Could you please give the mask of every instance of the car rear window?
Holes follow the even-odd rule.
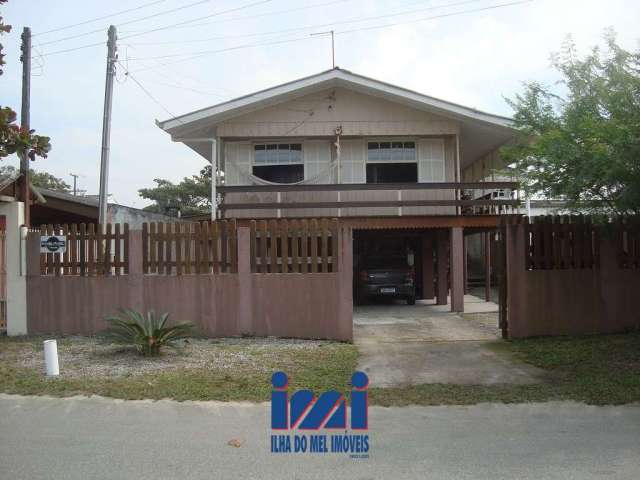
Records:
[[[376,268],[380,269],[385,268],[408,268],[407,258],[403,256],[373,256],[369,257],[365,260],[365,266],[368,268]]]

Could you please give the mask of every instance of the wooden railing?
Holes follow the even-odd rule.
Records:
[[[333,273],[338,271],[338,223],[336,219],[300,220],[274,220],[268,221],[264,220],[250,222],[250,256],[251,272],[256,273]]]
[[[403,207],[453,207],[448,211],[457,214],[491,214],[514,213],[520,202],[518,198],[518,184],[514,182],[435,182],[429,183],[346,184],[263,185],[229,186],[219,186],[217,190],[223,194],[223,201],[220,207],[223,212],[242,210],[262,211],[267,210],[337,209],[374,209],[394,207],[401,216]],[[370,192],[369,198],[362,199],[362,195],[356,200],[340,194],[345,192]],[[317,201],[317,193],[330,193],[335,193],[335,199]],[[257,200],[254,195],[247,195],[246,199],[238,197],[238,194],[274,194]],[[423,198],[416,198],[415,191],[424,191]],[[500,196],[492,195],[491,192],[503,192]],[[226,194],[232,194],[228,199]]]
[[[235,220],[223,220],[215,222],[191,223],[144,223],[142,227],[143,269],[144,274],[167,275],[237,273],[237,226]]]
[[[66,239],[66,251],[62,253],[40,253],[40,271],[41,275],[61,276],[66,275],[92,276],[97,275],[119,275],[128,273],[129,243],[129,224],[106,224],[104,233],[94,224],[82,224],[44,225],[40,227],[40,236],[64,235]]]

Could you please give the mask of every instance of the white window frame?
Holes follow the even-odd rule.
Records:
[[[390,164],[413,163],[418,163],[418,138],[401,137],[401,138],[396,137],[394,138],[365,138],[365,164]],[[413,160],[370,160],[368,153],[369,152],[368,143],[392,143],[395,142],[412,142],[414,145],[414,151],[415,155]]]
[[[252,167],[273,166],[304,165],[304,143],[302,140],[296,141],[287,140],[279,141],[275,141],[271,140],[269,141],[255,141],[251,143],[252,153]],[[260,163],[256,163],[256,151],[255,147],[258,145],[265,145],[265,149],[267,145],[279,145],[281,144],[286,144],[291,145],[293,144],[300,145],[300,162],[290,163],[280,163],[276,162]]]

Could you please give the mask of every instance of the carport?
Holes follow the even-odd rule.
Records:
[[[353,261],[354,299],[356,295],[360,275],[365,268],[366,257],[372,252],[385,250],[392,246],[407,256],[407,263],[413,266],[417,299],[423,300],[420,305],[448,306],[451,312],[464,312],[467,301],[465,295],[471,293],[471,285],[486,287],[482,293],[473,293],[487,301],[492,300],[491,287],[496,285],[496,263],[491,251],[496,249],[494,239],[498,224],[494,216],[478,217],[444,217],[408,217],[366,218],[343,220],[353,231]],[[471,262],[474,268],[469,270],[469,245],[474,255]]]

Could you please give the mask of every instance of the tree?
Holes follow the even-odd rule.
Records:
[[[183,178],[181,182],[175,184],[168,180],[155,178],[156,187],[139,189],[139,196],[154,202],[143,210],[170,215],[177,215],[178,211],[183,215],[204,214],[210,212],[211,206],[210,194],[211,190],[211,166],[207,165],[198,174]]]
[[[49,137],[34,134],[34,130],[27,130],[22,128],[16,124],[17,114],[9,107],[4,107],[0,105],[0,159],[15,153],[21,155],[25,154],[33,161],[37,155],[45,159],[51,148]],[[11,25],[5,25],[0,15],[0,36],[11,31]],[[3,72],[2,68],[5,64],[2,44],[0,44],[0,76]],[[0,0],[0,6],[8,1],[6,0]]]
[[[30,169],[29,177],[31,184],[37,187],[63,192],[71,192],[71,187],[65,181],[47,172]],[[3,179],[17,175],[18,172],[16,168],[12,166],[2,166],[0,169],[0,179]]]
[[[514,120],[520,134],[515,145],[504,147],[501,152],[504,159],[513,166],[517,176],[529,195],[566,200],[570,209],[594,213],[615,214],[640,213],[640,52],[629,52],[618,46],[614,32],[605,33],[606,49],[605,53],[595,46],[584,58],[580,58],[570,37],[564,44],[561,52],[552,56],[552,64],[562,77],[554,90],[535,82],[526,83],[523,93],[508,101],[515,111]]]

